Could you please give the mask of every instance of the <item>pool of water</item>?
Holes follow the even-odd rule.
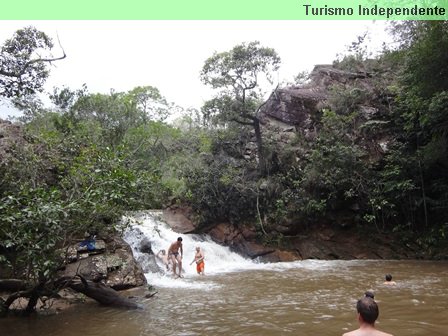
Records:
[[[338,335],[358,327],[355,304],[366,290],[373,290],[380,310],[377,328],[396,335],[448,335],[448,263],[424,261],[306,261],[266,264],[250,264],[241,269],[216,272],[200,276],[190,272],[182,279],[174,279],[167,275],[155,279],[148,275],[148,281],[154,283],[158,294],[148,299],[140,299],[143,310],[126,310],[103,307],[93,303],[81,305],[55,315],[0,319],[0,335],[17,336],[94,336],[243,335]],[[391,273],[398,285],[388,286],[383,284],[385,273]]]

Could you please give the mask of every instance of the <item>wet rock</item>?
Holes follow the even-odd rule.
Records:
[[[239,244],[235,245],[234,248],[235,249],[241,253],[241,254],[246,255],[252,259],[254,259],[265,256],[274,252],[275,250],[274,248],[263,246],[263,245],[252,242],[244,241],[240,241]]]
[[[106,241],[104,240],[96,240],[98,249],[90,251],[79,251],[75,260],[73,256],[68,260],[73,261],[67,264],[65,268],[60,274],[62,276],[75,277],[76,274],[80,274],[86,279],[95,282],[100,281],[117,290],[141,286],[146,284],[146,280],[142,268],[134,258],[130,247],[121,237],[112,237]],[[77,249],[78,243],[75,247]]]
[[[137,257],[137,261],[141,266],[143,270],[144,273],[163,273],[163,271],[161,267],[157,264],[156,258],[154,254],[148,255],[150,254],[142,254]]]
[[[195,231],[196,227],[191,219],[193,215],[192,209],[188,207],[184,206],[171,206],[170,208],[163,210],[161,218],[164,221],[176,232],[181,233],[189,233]]]
[[[288,262],[298,260],[302,260],[296,251],[288,251],[276,250],[271,253],[265,255],[260,259],[264,262]]]
[[[143,237],[139,244],[139,251],[143,253],[153,254],[152,247],[151,243],[147,237]]]
[[[271,247],[268,247],[256,241],[256,232],[248,227],[238,228],[229,223],[220,223],[211,229],[208,233],[212,238],[212,239],[220,244],[228,246],[235,252],[252,259],[258,258],[263,261],[269,261],[273,260],[278,261],[290,261],[299,259],[299,256],[293,252],[288,253]]]

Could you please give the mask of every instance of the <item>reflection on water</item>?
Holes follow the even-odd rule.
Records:
[[[447,305],[448,299],[448,262],[407,261],[309,261],[256,265],[244,270],[200,276],[189,274],[185,279],[167,280],[170,285],[157,287],[158,293],[154,298],[142,300],[145,310],[131,311],[100,307],[95,304],[90,304],[53,316],[44,316],[21,319],[8,318],[0,320],[0,335],[23,336],[33,335],[38,336],[101,336],[224,335],[336,335],[357,328],[355,309],[356,300],[368,289],[373,290],[380,309],[378,328],[397,335],[448,335]],[[398,286],[383,286],[383,278],[386,273],[392,273]]]

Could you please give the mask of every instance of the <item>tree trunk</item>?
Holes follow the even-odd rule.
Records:
[[[56,283],[59,289],[65,287],[69,287],[78,292],[82,293],[91,298],[104,305],[134,309],[141,308],[138,304],[122,296],[115,290],[103,284],[90,281],[78,275],[80,280],[76,281],[72,278],[61,278]],[[29,300],[24,312],[26,316],[34,311],[39,298],[43,296],[51,296],[56,292],[45,289],[45,283],[41,283],[31,289],[13,292],[5,301],[0,301],[0,315],[3,315],[7,313],[12,303],[17,299],[23,297]],[[10,283],[4,281],[3,284],[9,285]],[[19,284],[15,282],[11,282],[15,285]]]
[[[25,288],[25,282],[21,280],[17,279],[0,279],[0,291],[13,292],[14,292],[26,289]]]
[[[115,290],[103,284],[99,283],[95,283],[91,281],[81,278],[80,282],[69,281],[68,286],[74,290],[84,294],[89,297],[104,305],[127,308],[136,309],[141,308],[138,304],[122,296]]]

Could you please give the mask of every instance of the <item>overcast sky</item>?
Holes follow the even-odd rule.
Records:
[[[184,107],[200,107],[204,101],[210,98],[211,92],[202,85],[199,79],[199,73],[206,59],[216,51],[225,51],[242,42],[260,41],[263,46],[274,48],[282,59],[282,65],[276,77],[278,82],[291,81],[299,72],[312,69],[315,64],[331,63],[337,55],[346,51],[348,45],[364,32],[369,30],[373,45],[379,45],[384,38],[384,22],[358,21],[0,21],[0,45],[18,29],[31,25],[53,37],[56,43],[58,35],[67,56],[65,60],[55,62],[45,88],[50,91],[54,86],[60,87],[65,86],[75,89],[86,83],[90,92],[108,93],[112,87],[117,91],[126,91],[138,86],[151,85],[157,87],[168,100]],[[0,117],[5,117],[5,105],[0,107]],[[54,57],[61,54],[55,42]]]

